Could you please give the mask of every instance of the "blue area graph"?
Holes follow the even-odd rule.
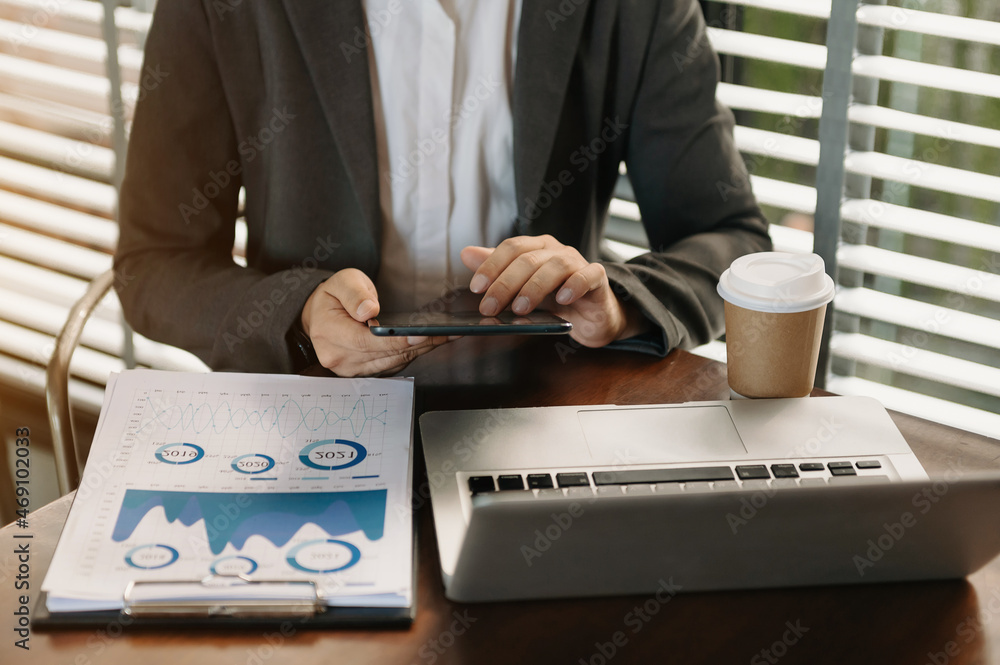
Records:
[[[385,425],[388,409],[370,413],[364,400],[359,398],[346,413],[316,406],[305,409],[296,399],[289,398],[279,406],[268,406],[261,409],[233,408],[227,400],[215,406],[205,403],[196,406],[192,403],[159,407],[147,396],[146,404],[153,416],[143,422],[136,431],[140,432],[151,425],[158,424],[169,430],[180,429],[201,433],[209,430],[220,433],[229,428],[255,427],[267,432],[276,432],[283,438],[293,435],[301,429],[312,432],[343,422],[349,423],[354,437],[361,436],[371,423],[379,423]]]
[[[361,530],[369,540],[377,540],[383,536],[387,497],[386,490],[342,492],[242,494],[234,493],[162,491],[127,489],[111,537],[116,542],[122,542],[130,537],[145,515],[158,506],[162,506],[168,523],[178,521],[188,527],[204,519],[208,543],[213,554],[220,554],[228,543],[241,550],[250,536],[262,536],[277,547],[285,546],[302,526],[311,522],[331,536],[343,535]]]

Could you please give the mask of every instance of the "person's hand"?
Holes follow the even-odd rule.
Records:
[[[378,314],[380,308],[375,287],[367,275],[356,269],[344,269],[336,273],[317,287],[307,300],[301,315],[302,328],[310,338],[319,361],[326,368],[343,377],[387,375],[400,371],[417,357],[448,341],[448,337],[377,337],[370,332],[365,322]]]
[[[589,262],[574,248],[564,245],[551,236],[519,236],[505,240],[495,248],[470,246],[462,250],[461,257],[465,266],[475,272],[470,283],[470,290],[483,296],[479,312],[485,316],[494,316],[509,305],[515,314],[524,315],[541,306],[573,324],[571,337],[584,346],[597,347],[641,333],[651,325],[636,308],[623,305],[614,294],[603,265]]]

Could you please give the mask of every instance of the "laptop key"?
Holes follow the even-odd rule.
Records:
[[[805,463],[799,463],[799,471],[823,471],[825,468],[822,463],[814,462],[809,462]]]
[[[593,472],[595,485],[646,484],[726,480],[733,480],[732,470],[727,466],[717,466],[715,467],[696,467],[657,469],[639,469],[616,471]]]
[[[556,479],[559,487],[586,486],[590,485],[586,472],[572,472],[568,473],[560,473],[556,474]]]
[[[507,474],[498,476],[497,483],[500,490],[521,490],[525,489],[523,480],[520,474]]]
[[[492,476],[473,476],[468,479],[469,489],[473,494],[491,492],[495,491],[495,484]]]
[[[863,460],[856,463],[856,467],[859,469],[877,469],[881,468],[881,463],[877,460]]]
[[[845,476],[833,477],[829,479],[829,485],[842,485],[873,484],[886,483],[890,482],[888,476],[880,475],[867,476],[847,475]]]
[[[857,476],[856,472],[853,468],[843,467],[835,467],[831,466],[830,470],[831,476]]]
[[[528,474],[527,479],[528,487],[531,489],[541,489],[552,488],[554,487],[551,475],[547,473],[540,473],[536,474]]]
[[[775,478],[797,478],[799,475],[794,464],[771,464],[771,471]]]
[[[831,471],[836,468],[853,468],[853,464],[849,461],[835,461],[828,463],[828,466]]]
[[[765,465],[761,464],[757,465],[740,465],[735,468],[738,476],[741,480],[762,479],[768,479],[771,477]]]

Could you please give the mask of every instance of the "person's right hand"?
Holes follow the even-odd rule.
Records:
[[[371,280],[360,270],[350,268],[339,271],[318,286],[307,300],[301,315],[302,328],[310,338],[318,359],[323,366],[342,377],[371,376],[391,374],[401,370],[417,357],[448,341],[448,337],[377,337],[370,332],[365,322],[380,313],[377,292]]]

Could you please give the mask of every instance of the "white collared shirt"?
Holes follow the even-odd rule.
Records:
[[[513,127],[511,105],[521,0],[363,0],[371,41],[368,53],[374,105],[382,230],[381,268],[376,283],[382,311],[407,310],[418,307],[457,287],[466,287],[472,274],[460,261],[460,251],[467,245],[494,246],[511,235],[517,213],[513,158]]]

